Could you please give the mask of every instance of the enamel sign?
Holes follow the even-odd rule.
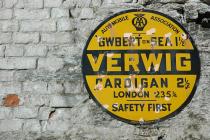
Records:
[[[195,92],[198,82],[200,74],[200,61],[198,51],[194,44],[192,39],[186,30],[176,21],[170,17],[158,12],[149,10],[142,10],[132,9],[115,14],[104,21],[96,28],[90,36],[83,51],[82,64],[82,68],[85,85],[89,94],[92,99],[108,113],[116,119],[132,124],[149,124],[163,120],[173,116],[180,112],[191,100]]]

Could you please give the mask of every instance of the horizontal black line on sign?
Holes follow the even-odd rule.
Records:
[[[156,100],[126,100],[129,101],[158,101]]]
[[[97,52],[98,54],[98,52],[103,53],[101,52],[111,53],[109,52],[114,53],[119,53],[123,52],[130,53],[135,53],[139,52],[137,53],[145,52],[143,53],[148,52],[154,52],[152,53],[156,52],[160,53],[162,52],[166,53],[167,52],[174,52],[178,53],[181,52],[179,53],[188,52],[193,52],[196,50],[191,50],[187,49],[189,50],[179,49],[178,50],[174,49],[169,50],[169,49],[164,50],[160,49],[156,50],[157,49],[147,49],[149,50],[143,49],[145,50],[138,49],[134,50],[130,49],[126,50],[85,50],[87,54],[88,53],[93,53]]]
[[[150,50],[157,51],[186,51],[184,50],[189,51],[194,51],[195,49],[196,48],[188,49],[182,49],[184,48],[180,49],[175,48],[171,49],[173,48],[158,49],[149,49],[143,48],[145,49],[131,48],[126,49],[128,48],[124,48],[124,50],[120,49],[119,50],[117,49],[113,49],[111,48],[106,50],[100,49],[94,50],[96,49],[92,50],[93,49],[89,50],[88,49],[85,51],[125,51],[132,50],[136,51],[134,50],[139,51],[152,51]]]
[[[194,72],[193,74],[192,72],[188,73],[181,72],[177,73],[168,73],[170,72],[166,73],[159,74],[157,73],[140,73],[142,74],[128,73],[129,74],[121,73],[110,72],[105,74],[103,73],[94,73],[96,74],[90,73],[85,73],[85,75],[95,76],[96,75],[110,75],[108,76],[115,75],[113,76],[120,75],[133,75],[140,76],[143,75],[141,76],[149,75],[147,76],[154,75],[198,75],[198,73]]]

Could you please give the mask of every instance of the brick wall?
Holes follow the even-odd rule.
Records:
[[[210,90],[209,86],[210,80],[210,27],[210,7],[204,2],[209,3],[209,0],[204,0],[205,2],[199,0],[0,0],[0,139],[4,140],[23,139],[51,140],[56,139],[142,139],[154,140],[172,139],[210,139]],[[105,113],[89,98],[87,93],[83,86],[81,70],[81,55],[87,39],[93,29],[104,19],[114,13],[122,10],[131,8],[148,8],[162,12],[171,16],[183,24],[193,37],[200,52],[202,69],[201,77],[197,92],[191,102],[180,114],[175,117],[160,123],[148,126],[133,126],[116,120]]]

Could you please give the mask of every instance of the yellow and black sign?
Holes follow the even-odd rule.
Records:
[[[185,29],[176,21],[170,17],[158,12],[149,10],[142,10],[132,9],[115,14],[104,21],[95,29],[89,38],[83,53],[82,64],[82,68],[85,85],[90,95],[94,100],[98,104],[111,115],[119,120],[133,124],[145,124],[152,123],[166,119],[175,115],[181,111],[191,100],[195,92],[198,82],[200,74],[200,63],[199,54],[194,44],[192,39]]]

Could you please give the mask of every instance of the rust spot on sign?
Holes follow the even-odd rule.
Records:
[[[6,107],[15,107],[19,105],[19,103],[20,99],[19,99],[18,95],[14,94],[8,94],[4,99],[3,105]]]

